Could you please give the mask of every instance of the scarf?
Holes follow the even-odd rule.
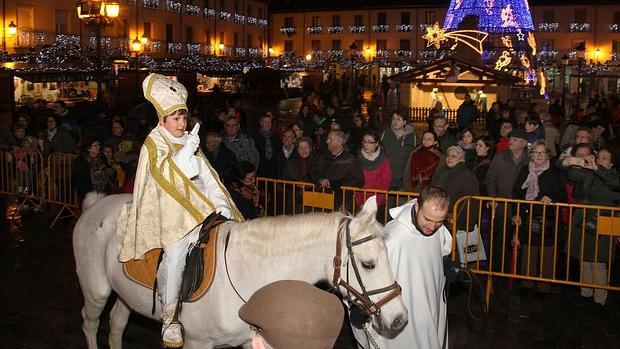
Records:
[[[475,143],[471,143],[467,144],[463,141],[462,140],[458,141],[458,146],[465,150],[471,149],[475,149]]]
[[[525,200],[533,200],[537,198],[539,194],[539,190],[538,179],[540,174],[549,169],[550,165],[548,160],[541,166],[537,168],[535,164],[532,160],[529,164],[529,172],[527,178],[521,187],[521,189],[526,189]]]
[[[259,192],[255,185],[248,186],[240,182],[233,181],[233,187],[235,191],[236,191],[245,199],[252,202],[254,205],[254,207],[259,207]]]
[[[51,142],[57,133],[58,129],[56,128],[55,128],[51,130],[49,128],[47,131],[47,138],[49,142]]]
[[[363,169],[368,171],[372,171],[379,167],[383,163],[385,156],[383,152],[379,149],[375,152],[371,154],[366,152],[362,149],[358,157]]]
[[[273,153],[272,145],[270,135],[271,137],[271,132],[269,131],[265,131],[267,132],[261,132],[262,135],[265,139],[265,153],[264,155],[266,160],[271,160]]]

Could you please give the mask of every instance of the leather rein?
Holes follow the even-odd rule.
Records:
[[[382,306],[400,295],[402,290],[400,286],[396,281],[391,285],[378,289],[367,291],[361,279],[360,275],[353,251],[353,247],[367,242],[377,238],[373,235],[369,235],[363,238],[351,242],[351,236],[349,226],[351,219],[346,217],[340,221],[336,243],[336,254],[333,260],[334,273],[332,282],[334,287],[342,286],[347,292],[353,295],[353,298],[349,297],[350,301],[356,304],[361,309],[361,314],[367,316],[379,314]],[[342,262],[342,239],[344,233],[345,238],[347,253],[351,263],[347,263],[347,272],[349,265],[352,265],[356,278],[361,289],[361,293],[352,287],[347,281],[343,280],[341,276]],[[382,298],[376,303],[371,300],[370,296],[379,294],[389,292],[386,296]]]

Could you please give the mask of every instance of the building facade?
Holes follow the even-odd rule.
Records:
[[[135,38],[143,41],[139,51],[151,53],[155,58],[163,58],[193,52],[209,55],[248,57],[261,57],[267,48],[268,22],[268,9],[265,1],[252,0],[120,0],[120,14],[102,33],[102,47],[107,48],[131,51],[131,43]],[[2,27],[2,50],[11,53],[20,53],[32,47],[52,44],[58,41],[73,41],[82,46],[94,45],[95,39],[92,32],[83,25],[78,17],[75,0],[3,0]],[[11,25],[15,28],[16,33],[11,33]]]

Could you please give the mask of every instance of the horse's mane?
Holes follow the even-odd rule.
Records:
[[[239,242],[243,245],[251,246],[259,244],[266,241],[270,241],[274,249],[279,247],[286,248],[285,246],[278,246],[277,241],[286,241],[294,237],[296,241],[294,248],[299,248],[303,245],[312,243],[318,240],[335,238],[335,234],[341,219],[345,217],[353,218],[349,215],[338,211],[333,213],[312,213],[287,216],[264,217],[241,223],[235,225],[234,229],[240,238]],[[372,221],[362,220],[358,220],[355,222],[363,224],[356,229],[370,232],[376,236],[383,239],[385,236],[385,229],[381,229],[379,224],[373,219]],[[379,229],[371,227],[372,224],[377,224]],[[286,245],[291,247],[291,243]]]

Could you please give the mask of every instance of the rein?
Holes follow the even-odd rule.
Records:
[[[237,295],[243,302],[243,303],[247,303],[247,302],[240,294],[234,285],[230,277],[230,276],[227,263],[227,252],[229,244],[230,236],[230,229],[227,233],[225,241],[224,258],[225,268],[228,279],[231,286]]]
[[[355,256],[353,252],[353,247],[367,242],[373,240],[376,236],[370,235],[352,242],[349,226],[350,218],[344,218],[340,221],[336,244],[336,254],[333,260],[334,274],[332,282],[335,287],[341,286],[355,297],[350,300],[359,306],[362,315],[368,316],[380,313],[380,308],[387,303],[401,294],[401,287],[396,281],[391,285],[378,289],[367,291],[361,279],[358,267],[355,260]],[[347,272],[349,264],[352,264],[356,279],[361,288],[361,292],[352,287],[348,282],[343,280],[341,276],[342,262],[342,238],[344,232],[348,256],[352,262],[347,264]],[[370,296],[383,293],[389,292],[386,296],[382,298],[376,303],[371,300]]]

